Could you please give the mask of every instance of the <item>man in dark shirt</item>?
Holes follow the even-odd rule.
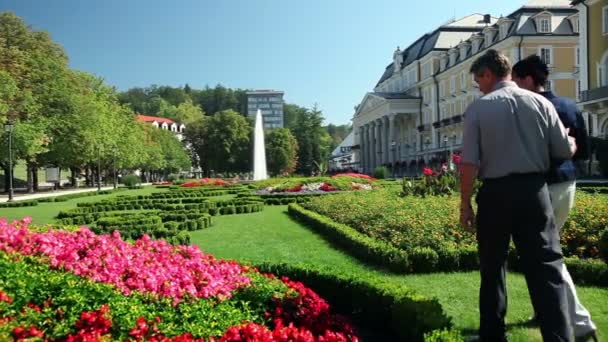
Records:
[[[557,96],[545,87],[549,72],[547,65],[537,55],[532,55],[514,65],[512,73],[513,80],[522,88],[538,93],[548,99],[555,107],[561,121],[569,131],[569,135],[575,138],[577,150],[572,159],[551,161],[551,168],[547,176],[551,201],[554,212],[556,228],[561,230],[574,203],[576,170],[574,160],[583,160],[588,159],[588,138],[584,120],[581,113],[572,99]],[[591,338],[596,339],[595,332],[597,328],[591,319],[589,311],[581,304],[577,296],[575,286],[569,273],[564,263],[562,273],[567,291],[568,310],[570,319],[577,341],[585,341]]]

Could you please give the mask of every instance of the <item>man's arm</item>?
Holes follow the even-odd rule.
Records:
[[[549,142],[550,154],[552,159],[563,160],[570,159],[576,151],[576,145],[573,137],[568,137],[568,129],[565,128],[560,119],[556,110],[552,104],[546,108],[548,117],[549,129]]]
[[[475,109],[475,104],[471,104],[467,109],[465,113],[462,155],[460,168],[461,190],[460,224],[467,230],[474,231],[474,226],[475,216],[471,204],[471,200],[481,154],[480,151],[480,130],[478,114]]]
[[[476,178],[478,169],[477,165],[465,163],[460,165],[461,197],[460,216],[460,223],[466,230],[473,231],[475,224],[475,217],[471,203],[474,187],[474,183]]]

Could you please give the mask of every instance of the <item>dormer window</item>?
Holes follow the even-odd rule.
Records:
[[[574,15],[569,17],[568,18],[570,22],[574,33],[579,33],[579,17],[578,15]]]
[[[537,29],[538,33],[552,33],[551,13],[544,11],[536,16],[535,20],[536,20]]]
[[[476,36],[473,36],[472,45],[472,49],[471,53],[472,55],[477,53],[479,51],[481,43],[482,37],[478,35],[474,35]]]
[[[449,52],[449,65],[452,66],[456,64],[457,52],[457,50],[455,49],[451,49]]]
[[[462,61],[466,59],[467,55],[467,50],[470,44],[468,42],[464,42],[459,45],[460,60]]]
[[[488,31],[484,34],[485,42],[485,47],[488,47],[492,45],[493,36],[492,31]]]
[[[509,18],[500,18],[498,22],[499,28],[499,39],[502,40],[506,38],[508,34],[510,26],[514,20]]]
[[[442,71],[446,69],[447,65],[448,58],[446,54],[442,54],[440,58],[440,70]]]

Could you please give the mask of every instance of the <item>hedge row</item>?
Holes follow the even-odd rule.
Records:
[[[424,273],[442,271],[473,270],[478,269],[479,261],[476,248],[467,247],[459,249],[446,248],[439,252],[427,247],[414,247],[409,253],[390,244],[363,234],[351,227],[334,221],[327,217],[306,209],[296,204],[290,204],[287,211],[292,217],[326,237],[327,239],[343,248],[349,253],[365,262],[370,262],[387,268],[394,272],[405,273]]]
[[[37,206],[38,204],[38,200],[25,200],[23,201],[17,201],[0,203],[0,208],[5,208],[24,207]]]
[[[386,340],[397,341],[422,341],[425,333],[450,327],[452,321],[446,314],[436,298],[429,298],[418,294],[404,287],[393,284],[374,276],[354,277],[338,270],[318,266],[278,264],[264,263],[256,266],[262,271],[272,273],[279,276],[286,276],[294,280],[303,282],[328,301],[340,311],[348,314],[358,324],[386,332],[392,336],[387,336]]]
[[[477,250],[468,246],[460,249],[444,248],[438,251],[425,247],[414,247],[410,253],[378,240],[372,238],[346,225],[338,223],[324,216],[303,208],[296,204],[289,204],[288,211],[290,215],[321,234],[333,243],[343,248],[350,254],[367,263],[371,263],[385,267],[394,272],[405,273],[423,273],[443,271],[454,271],[477,270],[479,266],[479,260]],[[565,258],[565,262],[574,280],[581,284],[599,286],[608,286],[608,265],[600,260],[593,259]],[[515,271],[521,270],[515,251],[512,247],[509,253],[509,268]]]
[[[119,188],[117,189],[97,191],[84,192],[72,194],[63,195],[52,197],[43,198],[38,200],[40,202],[62,202],[77,198],[94,196],[101,195],[106,195],[118,192],[125,191],[125,188]]]

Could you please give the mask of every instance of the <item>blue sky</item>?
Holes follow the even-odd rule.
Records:
[[[35,29],[48,31],[68,52],[71,67],[96,74],[121,90],[136,86],[162,85],[181,86],[188,82],[194,89],[220,83],[228,87],[284,90],[286,102],[310,107],[316,102],[325,114],[326,123],[345,124],[352,118],[353,108],[374,85],[391,59],[396,46],[405,47],[426,32],[431,31],[454,16],[460,17],[473,13],[509,14],[526,2],[522,0],[498,1],[476,0],[451,1],[325,0],[99,0],[0,0],[0,11],[13,11]]]

